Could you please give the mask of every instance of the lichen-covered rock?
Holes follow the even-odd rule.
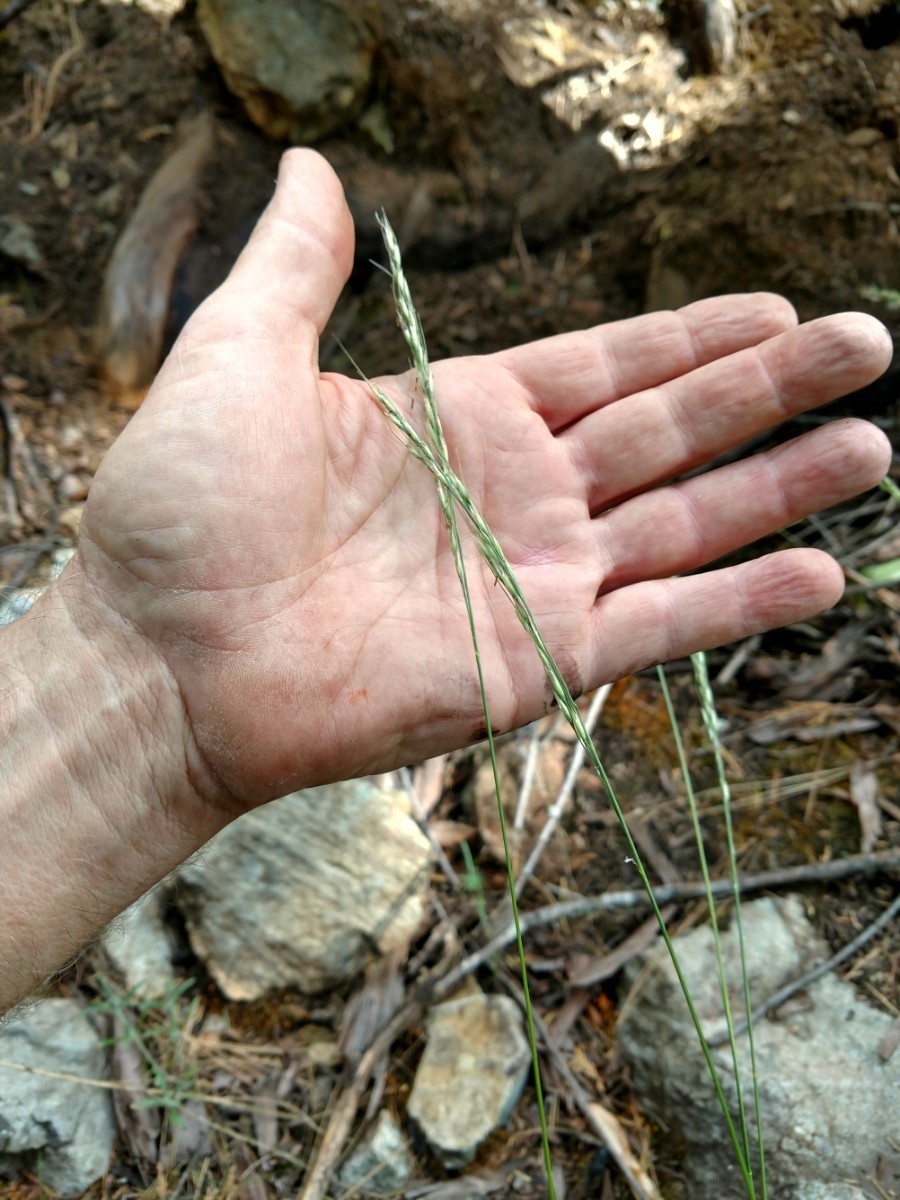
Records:
[[[137,900],[108,927],[102,938],[103,947],[111,963],[123,980],[127,989],[136,996],[146,999],[164,996],[175,982],[172,960],[175,948],[172,934],[165,924],[162,912],[166,904],[163,885],[153,889]]]
[[[199,23],[231,91],[241,99],[250,118],[273,138],[301,144],[316,141],[360,114],[372,81],[375,42],[372,4],[341,0],[200,0],[198,10]]]
[[[854,1185],[837,1181],[829,1183],[815,1182],[798,1183],[778,1192],[777,1200],[868,1200],[868,1194]]]
[[[878,1056],[878,1046],[892,1019],[869,1005],[848,984],[828,974],[808,987],[803,1006],[788,1008],[782,1018],[756,1022],[755,1037],[769,1194],[779,1198],[850,1200],[854,1193],[846,1188],[877,1175],[887,1191],[900,1187],[900,1144],[898,1138],[900,1103],[900,1071]],[[619,1048],[629,1062],[642,1104],[683,1140],[692,1200],[744,1200],[746,1195],[727,1133],[685,1004],[664,947],[647,957],[639,988],[618,1029]],[[753,1004],[759,1004],[829,954],[809,923],[799,898],[757,900],[743,908],[749,980]],[[678,956],[707,1036],[722,1029],[722,1010],[711,931],[703,927],[675,940]],[[734,1008],[741,1009],[742,984],[734,924],[723,936],[726,977]],[[712,1051],[733,1116],[737,1109],[731,1053],[727,1045]],[[746,1090],[751,1078],[747,1035],[738,1039],[738,1062]]]
[[[484,1139],[507,1121],[520,1097],[530,1068],[531,1056],[520,1010],[511,997],[475,994],[434,1006],[427,1019],[427,1043],[416,1074],[406,1112],[445,1167],[455,1170],[471,1162]]]
[[[356,977],[380,953],[386,953],[413,937],[426,912],[431,848],[411,816],[403,793],[382,790],[364,779],[298,792],[244,815],[212,840],[198,858],[177,873],[172,899],[183,910],[192,947],[228,998],[254,1000],[274,989],[292,988],[311,995]]]
[[[25,1169],[63,1196],[81,1194],[106,1171],[116,1131],[109,1090],[84,1081],[108,1079],[106,1054],[97,1034],[79,1006],[72,1000],[52,999],[25,1010],[0,1027],[0,1059],[32,1069],[28,1072],[0,1066],[0,1175],[14,1176]]]
[[[339,1181],[344,1188],[360,1187],[365,1193],[371,1192],[385,1194],[399,1192],[406,1186],[412,1174],[413,1164],[404,1136],[391,1114],[383,1109],[366,1135],[344,1164],[339,1173]]]

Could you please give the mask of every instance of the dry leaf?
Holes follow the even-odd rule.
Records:
[[[447,819],[434,819],[429,822],[429,828],[433,837],[439,846],[445,850],[459,845],[465,841],[470,841],[478,831],[475,826]]]
[[[448,1180],[430,1184],[417,1184],[409,1186],[404,1192],[405,1200],[472,1200],[476,1197],[485,1196],[507,1188],[507,1175],[503,1172],[498,1171],[489,1173],[470,1174],[461,1179]]]
[[[636,1158],[631,1150],[627,1137],[619,1121],[613,1114],[598,1103],[594,1102],[587,1105],[593,1123],[600,1132],[605,1143],[628,1182],[634,1196],[644,1200],[663,1200],[653,1181]]]
[[[890,1060],[900,1043],[900,1017],[896,1017],[879,1044],[877,1052],[882,1061],[886,1062]]]
[[[877,778],[869,763],[863,759],[857,759],[850,772],[850,796],[858,811],[861,831],[861,852],[866,854],[871,852],[881,834],[881,816],[878,804],[878,783]]]
[[[279,1135],[277,1087],[280,1071],[269,1075],[255,1091],[253,1099],[253,1110],[252,1114],[258,1155],[263,1158],[277,1147]]]
[[[180,1105],[177,1119],[169,1121],[169,1141],[164,1157],[169,1169],[177,1165],[208,1156],[212,1153],[212,1139],[209,1116],[205,1104],[198,1099],[190,1099]]]
[[[651,946],[659,932],[659,923],[654,915],[648,918],[614,950],[600,957],[576,956],[570,964],[568,983],[570,987],[590,987],[618,973],[624,965]],[[663,918],[667,922],[675,912],[675,905],[668,905],[660,911]]]

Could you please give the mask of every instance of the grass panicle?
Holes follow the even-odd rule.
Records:
[[[556,1200],[555,1187],[533,1009],[517,902],[511,850],[503,804],[490,709],[466,568],[455,508],[442,479],[436,476],[438,496],[465,605],[476,665],[499,816],[499,821],[516,937],[544,1161],[549,1200]],[[446,472],[451,472],[448,452],[435,399],[433,378],[428,359],[423,331],[412,301],[401,260],[399,245],[385,214],[381,213],[378,218],[388,255],[393,293],[399,325],[411,354],[423,400],[428,433],[436,462]]]
[[[554,1197],[553,1175],[541,1084],[535,1027],[530,998],[512,860],[502,803],[490,712],[456,512],[460,511],[472,534],[480,556],[511,603],[522,627],[532,642],[561,711],[572,728],[600,782],[622,830],[629,856],[648,896],[684,997],[720,1103],[750,1200],[757,1200],[750,1164],[750,1139],[743,1104],[740,1112],[741,1136],[735,1127],[701,1022],[640,854],[608,776],[580,712],[547,645],[506,556],[462,481],[453,469],[441,425],[423,331],[402,266],[398,242],[384,213],[378,217],[388,255],[392,290],[399,324],[409,349],[423,398],[426,436],[421,435],[388,394],[370,381],[370,389],[383,414],[403,438],[407,449],[433,476],[466,606],[478,674],[495,785],[530,1038],[549,1196]],[[716,736],[713,742],[723,799],[728,795],[711,690],[705,668],[694,665],[707,730]],[[721,957],[715,911],[701,837],[701,856],[720,964]],[[737,1058],[724,974],[720,975],[736,1070]],[[735,890],[737,896],[736,869],[730,813],[726,817]],[[766,1196],[760,1132],[760,1153],[763,1200]],[[759,1129],[759,1099],[755,1086],[757,1125]],[[752,1075],[756,1086],[755,1056]]]

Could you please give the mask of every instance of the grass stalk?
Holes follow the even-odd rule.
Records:
[[[731,1115],[722,1096],[720,1100],[731,1139],[738,1157],[750,1200],[755,1200],[755,1190],[750,1169],[751,1149],[737,1051],[735,1028],[725,972],[718,918],[695,792],[685,749],[666,676],[661,667],[656,669],[670,724],[686,795],[707,902],[708,912],[716,960],[718,982],[731,1052],[741,1134],[740,1143]],[[741,960],[744,966],[743,948],[741,943]],[[707,1043],[704,1035],[701,1042]],[[757,1124],[759,1116],[757,1107]]]
[[[499,822],[514,922],[540,1129],[545,1171],[549,1200],[556,1200],[546,1109],[544,1100],[536,1033],[516,892],[512,856],[504,808],[489,703],[466,568],[455,508],[443,480],[436,476],[438,496],[465,605],[476,665],[499,817]],[[413,304],[401,260],[399,245],[385,214],[381,213],[378,218],[389,259],[393,297],[400,327],[410,352],[423,398],[427,429],[436,460],[445,471],[451,471],[448,451],[435,399],[433,379],[420,320]]]
[[[733,895],[734,917],[740,958],[743,994],[751,1069],[754,1109],[757,1132],[761,1200],[768,1200],[760,1096],[749,981],[743,925],[739,875],[731,810],[731,794],[719,732],[718,717],[704,653],[692,654],[693,671],[707,737],[713,750],[716,772],[721,794]],[[736,1045],[733,1025],[728,1025],[735,1062],[735,1076],[737,1085]],[[739,1091],[739,1100],[742,1125],[744,1121],[743,1101]],[[749,1144],[744,1124],[745,1144],[749,1158]]]
[[[399,322],[411,354],[424,401],[427,438],[420,434],[385,391],[369,381],[370,390],[385,416],[400,434],[409,452],[425,466],[434,477],[456,567],[461,583],[474,649],[495,784],[532,1053],[549,1195],[554,1196],[547,1127],[541,1088],[534,1020],[530,997],[512,861],[500,791],[489,706],[456,515],[457,507],[468,525],[482,559],[513,606],[522,627],[533,644],[560,709],[571,726],[601,784],[621,828],[628,850],[628,858],[640,877],[671,960],[712,1079],[750,1200],[757,1200],[749,1164],[749,1136],[744,1125],[743,1145],[736,1131],[712,1055],[673,944],[643,862],[609,778],[579,710],[546,643],[507,558],[462,481],[451,466],[434,395],[434,387],[421,324],[413,304],[401,262],[399,248],[387,218],[382,214],[379,220],[388,253],[393,294]]]

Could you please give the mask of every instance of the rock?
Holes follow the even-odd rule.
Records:
[[[33,229],[21,218],[14,214],[0,214],[0,253],[32,270],[40,270],[44,265],[45,259],[36,242]]]
[[[782,1019],[757,1021],[755,1036],[770,1195],[801,1200],[849,1200],[855,1192],[841,1189],[876,1173],[889,1192],[900,1182],[897,1115],[900,1110],[900,1072],[880,1060],[877,1047],[892,1019],[863,1002],[850,985],[829,974],[807,988],[804,1008],[790,1007]],[[640,1101],[685,1143],[684,1168],[690,1176],[689,1194],[696,1200],[745,1200],[728,1135],[683,1000],[664,946],[647,957],[648,970],[619,1030],[619,1047],[630,1064]],[[757,1004],[829,954],[807,922],[800,899],[760,900],[743,908],[751,996]],[[679,958],[707,1035],[714,1035],[723,1025],[711,932],[704,927],[675,940]],[[734,926],[722,936],[730,996],[743,995]],[[732,1113],[737,1114],[730,1050],[726,1045],[712,1051]],[[750,1080],[747,1037],[738,1039],[741,1078]]]
[[[245,815],[210,842],[199,859],[178,871],[174,900],[184,912],[192,946],[225,994],[232,999],[253,1000],[276,988],[293,988],[312,995],[357,976],[379,953],[386,953],[412,937],[425,914],[431,852],[427,840],[409,815],[403,793],[382,790],[362,779],[297,793]]]
[[[41,594],[42,589],[25,589],[4,587],[3,592],[3,599],[0,599],[0,628],[24,615]]]
[[[359,1186],[361,1191],[387,1194],[399,1191],[405,1187],[412,1175],[413,1164],[401,1130],[389,1112],[381,1110],[373,1126],[359,1146],[344,1164],[339,1173],[339,1181],[345,1189]]]
[[[372,5],[343,0],[199,0],[198,13],[201,28],[229,87],[242,101],[250,118],[273,138],[301,144],[316,141],[361,114],[372,81],[375,38],[368,18]]]
[[[834,1182],[826,1184],[819,1182],[808,1182],[790,1185],[778,1193],[777,1200],[867,1200],[867,1193],[851,1184]]]
[[[75,553],[74,548],[60,547],[51,552],[47,582],[34,587],[24,588],[3,588],[0,597],[0,628],[24,615],[40,597],[48,584],[58,578]]]
[[[171,933],[163,919],[164,896],[161,888],[154,888],[134,903],[110,925],[103,935],[102,943],[108,958],[122,978],[127,989],[141,999],[152,999],[164,996],[174,982],[172,963],[174,945]]]
[[[0,1174],[15,1175],[26,1169],[36,1175],[42,1183],[63,1195],[80,1194],[105,1173],[116,1132],[109,1090],[62,1079],[0,1067]],[[12,1018],[0,1030],[0,1059],[45,1072],[94,1080],[108,1079],[106,1057],[99,1038],[78,1005],[72,1000],[48,1000]]]
[[[463,1167],[473,1159],[481,1143],[509,1118],[520,1096],[530,1069],[531,1057],[520,1009],[510,997],[475,994],[439,1005],[430,1011],[427,1022],[427,1043],[415,1077],[407,1112],[443,1165],[450,1170]]]

